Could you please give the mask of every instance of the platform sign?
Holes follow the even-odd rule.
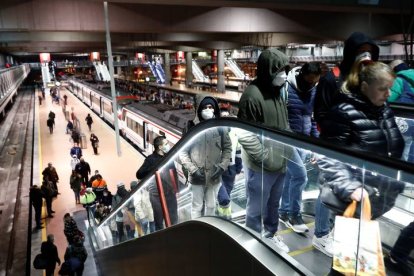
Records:
[[[91,52],[90,55],[90,60],[93,61],[100,61],[100,53],[98,52]]]

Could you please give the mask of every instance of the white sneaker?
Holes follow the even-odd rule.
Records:
[[[268,239],[273,242],[276,246],[282,250],[287,253],[289,253],[290,250],[288,246],[283,242],[283,238],[282,237],[278,235],[274,235],[273,237],[269,237]]]
[[[315,236],[313,236],[312,243],[313,246],[320,251],[326,255],[330,257],[333,257],[333,239],[332,235],[328,234],[319,238],[318,238]]]

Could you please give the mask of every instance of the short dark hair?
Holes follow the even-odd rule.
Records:
[[[300,74],[307,75],[311,74],[320,75],[322,71],[319,63],[317,62],[308,62],[310,63],[305,63],[302,67],[300,71]]]
[[[164,136],[159,136],[155,138],[153,143],[154,145],[155,150],[158,150],[159,146],[161,146],[163,142],[164,138],[165,139],[167,138]]]

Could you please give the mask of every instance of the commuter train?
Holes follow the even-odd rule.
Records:
[[[152,140],[159,135],[164,135],[172,146],[178,142],[189,120],[194,119],[194,110],[169,108],[164,104],[157,104],[147,101],[131,102],[128,106],[118,105],[119,128],[123,137],[129,140],[133,143],[146,155],[152,153],[153,149]],[[70,80],[68,87],[74,95],[84,102],[87,106],[112,126],[114,126],[114,119],[112,99],[100,91],[76,80]]]

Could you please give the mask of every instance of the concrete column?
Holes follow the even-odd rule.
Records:
[[[170,59],[170,55],[169,53],[165,53],[164,56],[164,64],[165,78],[165,82],[168,86],[170,84],[171,80],[171,76]]]
[[[121,76],[122,72],[122,68],[121,66],[117,66],[116,69],[116,73],[118,76],[119,77]],[[121,61],[121,56],[116,56],[116,61],[119,62]]]
[[[217,91],[220,92],[224,93],[225,91],[225,85],[224,66],[224,50],[218,50],[217,55]]]
[[[188,87],[191,82],[192,85],[193,81],[192,64],[192,52],[186,52],[186,76],[185,83],[187,87]]]

